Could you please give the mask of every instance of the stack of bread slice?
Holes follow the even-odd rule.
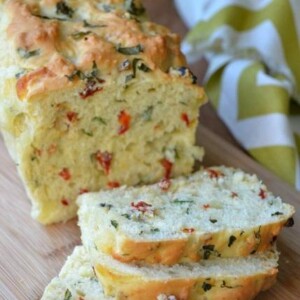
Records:
[[[247,174],[240,170],[224,167],[214,167],[201,170],[192,175],[172,180],[168,190],[163,189],[161,184],[138,187],[122,187],[109,191],[85,194],[79,197],[79,224],[81,229],[83,246],[77,247],[63,268],[58,278],[54,279],[47,288],[42,299],[76,299],[80,300],[105,299],[161,300],[186,299],[252,299],[261,291],[270,287],[275,281],[278,270],[278,253],[275,246],[276,240],[283,226],[291,226],[294,208],[275,197],[256,176]]]

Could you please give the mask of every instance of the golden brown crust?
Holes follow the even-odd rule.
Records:
[[[95,268],[96,275],[102,284],[106,295],[114,296],[118,299],[145,300],[157,300],[159,295],[175,296],[177,300],[245,300],[252,299],[261,291],[268,289],[275,283],[278,270],[275,268],[264,274],[257,274],[252,276],[230,277],[219,276],[218,278],[205,278],[201,277],[197,278],[186,279],[154,280],[145,281],[142,277],[136,276],[132,276],[110,269],[104,265],[98,264]]]
[[[108,12],[101,11],[98,2],[93,0],[83,1],[58,1],[10,0],[5,3],[5,10],[9,16],[9,21],[7,27],[7,39],[12,43],[15,50],[14,54],[18,65],[26,71],[25,79],[21,78],[17,84],[18,95],[22,100],[34,95],[61,88],[77,83],[68,81],[66,75],[71,75],[74,70],[86,71],[91,69],[95,62],[103,77],[110,76],[116,81],[120,73],[119,66],[125,59],[136,57],[142,59],[151,70],[160,70],[167,73],[169,68],[185,65],[185,60],[180,51],[180,41],[177,35],[169,32],[166,28],[150,22],[140,22],[137,17],[121,9]],[[134,55],[120,52],[120,48],[126,48],[139,47]],[[68,8],[70,12],[61,13],[56,6],[63,2]],[[124,1],[103,1],[106,3],[122,5]],[[43,75],[37,80],[33,78],[41,74]]]
[[[184,262],[196,262],[202,259],[207,259],[217,257],[229,258],[230,257],[245,257],[252,254],[266,251],[272,248],[282,228],[286,224],[286,219],[276,223],[268,224],[247,230],[231,231],[225,231],[214,233],[208,233],[200,235],[195,234],[191,234],[185,239],[158,241],[142,241],[134,240],[124,236],[121,240],[114,236],[115,232],[109,237],[107,232],[100,236],[104,239],[97,243],[98,249],[103,252],[124,263],[139,262],[141,261],[150,264],[157,264],[172,265]]]

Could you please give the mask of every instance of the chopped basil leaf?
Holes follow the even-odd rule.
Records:
[[[77,41],[82,39],[86,36],[92,33],[91,31],[86,31],[88,32],[78,32],[74,33],[71,35],[73,39]]]
[[[274,212],[276,213],[272,213],[271,216],[276,216],[283,215],[283,213],[281,212]]]
[[[72,295],[69,289],[68,288],[65,292],[64,296],[64,300],[70,300],[72,297]]]
[[[202,248],[205,250],[214,251],[215,245],[204,245]]]
[[[151,121],[152,117],[152,115],[154,107],[152,106],[148,106],[148,108],[143,112],[142,117],[144,121]]]
[[[114,220],[111,220],[111,225],[117,229],[118,227],[118,222]]]
[[[234,242],[235,242],[237,238],[235,236],[231,235],[228,242],[228,247],[231,247]]]
[[[85,19],[83,22],[83,26],[89,28],[100,28],[107,27],[107,25],[103,24],[92,24],[88,23]]]
[[[241,285],[231,286],[227,285],[225,280],[223,280],[221,286],[219,287],[224,288],[226,288],[231,289],[241,287]]]
[[[140,6],[142,7],[137,7],[134,0],[125,0],[124,6],[126,11],[128,11],[130,14],[138,16],[144,13],[145,11],[144,7]]]
[[[214,224],[215,223],[217,222],[217,219],[209,219],[210,222]]]
[[[152,228],[150,231],[153,233],[161,231],[157,228]]]
[[[81,78],[79,79],[84,80],[85,78],[85,76],[83,72],[79,70],[77,70],[73,71],[70,75],[65,75],[68,79],[69,81],[73,81],[76,77]]]
[[[69,17],[70,18],[72,18],[74,13],[74,10],[70,7],[63,1],[59,1],[56,5],[56,13],[59,14],[65,15]]]
[[[172,201],[172,203],[177,204],[190,203],[194,203],[194,200],[182,200],[176,199]]]
[[[143,63],[141,63],[138,67],[138,69],[143,71],[144,72],[150,72],[151,70],[148,66]]]
[[[202,248],[203,252],[204,251],[203,255],[203,259],[208,260],[211,255],[213,251],[214,253],[214,250],[215,246],[213,245],[204,245]]]
[[[86,129],[82,129],[82,132],[86,135],[90,137],[93,137],[93,133],[85,130]]]
[[[245,232],[242,230],[240,234],[241,237]]]
[[[114,206],[112,204],[102,203],[100,203],[99,206],[103,208],[108,208],[109,210]]]
[[[20,57],[26,59],[27,59],[31,57],[36,56],[40,54],[40,49],[36,49],[36,50],[29,51],[23,48],[18,48],[17,51]]]
[[[212,287],[212,285],[208,283],[204,282],[203,283],[202,288],[205,292],[210,290]]]
[[[129,221],[131,218],[129,214],[123,214],[120,216],[122,216],[128,219]]]
[[[92,121],[96,121],[104,125],[107,125],[106,121],[102,118],[97,116],[93,118]]]
[[[139,43],[138,45],[131,47],[121,47],[119,44],[116,48],[117,51],[122,54],[127,55],[135,55],[141,53],[139,52],[143,52],[143,48]]]

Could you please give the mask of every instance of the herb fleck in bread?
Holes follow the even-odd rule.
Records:
[[[272,250],[262,254],[258,254],[244,258],[218,258],[211,260],[205,260],[195,263],[170,266],[152,265],[153,266],[124,264],[98,252],[93,248],[90,253],[92,253],[92,260],[95,271],[103,287],[105,294],[119,299],[142,300],[149,300],[164,299],[162,295],[175,297],[170,299],[199,300],[226,300],[239,299],[243,300],[252,299],[261,291],[268,289],[274,284],[278,270],[277,269],[278,254]]]
[[[165,177],[173,177],[190,173],[196,159],[201,159],[203,150],[194,145],[199,106],[205,101],[204,91],[196,85],[194,77],[185,66],[186,62],[180,51],[179,37],[163,27],[143,20],[143,10],[139,1],[65,1],[9,0],[0,2],[0,127],[11,155],[14,159],[33,204],[32,216],[44,224],[67,220],[77,214],[75,200],[79,194],[104,188],[113,188],[123,184],[130,185],[156,182]]]
[[[172,265],[177,263],[198,261],[218,257],[234,257],[245,256],[259,252],[265,251],[272,247],[283,226],[288,223],[294,212],[294,208],[287,204],[282,203],[281,199],[273,196],[264,184],[254,175],[250,175],[236,169],[221,167],[214,167],[200,171],[188,177],[171,180],[171,185],[168,191],[164,191],[157,185],[129,188],[124,187],[110,191],[82,195],[79,199],[79,224],[81,228],[83,244],[94,243],[98,250],[107,254],[122,262],[142,261],[151,264],[163,264]]]

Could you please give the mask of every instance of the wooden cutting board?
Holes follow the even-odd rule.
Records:
[[[0,300],[39,300],[45,287],[53,277],[57,275],[66,258],[72,251],[75,245],[80,244],[80,234],[75,220],[62,224],[45,227],[32,220],[30,216],[30,204],[20,180],[17,174],[15,166],[9,156],[0,137]],[[248,172],[257,173],[266,183],[273,192],[296,207],[295,224],[293,228],[285,229],[278,242],[279,248],[282,254],[280,261],[280,271],[277,284],[269,291],[261,294],[257,299],[264,300],[292,300],[300,299],[300,194],[260,166],[242,152],[224,141],[204,127],[200,127],[198,134],[200,144],[204,146],[206,150],[205,166],[222,164],[241,168]]]

